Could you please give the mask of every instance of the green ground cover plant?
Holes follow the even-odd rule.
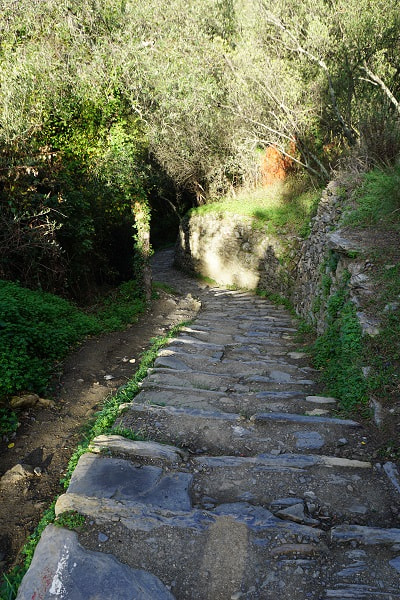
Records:
[[[327,392],[340,399],[340,407],[345,411],[351,411],[358,405],[365,405],[367,401],[367,383],[362,371],[363,361],[363,339],[361,327],[356,314],[356,308],[350,300],[347,285],[350,274],[345,272],[339,289],[329,297],[327,304],[326,328],[324,333],[318,337],[312,346],[313,362],[315,367],[321,369],[321,379],[326,386]]]
[[[229,196],[223,198],[219,201],[197,207],[191,210],[189,214],[229,213],[247,216],[253,218],[255,227],[264,229],[269,233],[285,233],[307,237],[310,230],[309,225],[311,217],[315,214],[321,195],[321,189],[311,187],[310,181],[305,178],[290,176],[286,180],[267,187],[254,190],[242,190],[233,197]]]
[[[40,394],[44,392],[56,361],[61,360],[71,348],[84,337],[101,331],[100,322],[94,317],[85,314],[69,302],[52,294],[30,290],[8,281],[0,281],[0,361],[2,376],[0,382],[0,399],[22,391],[36,392]]]
[[[393,226],[398,228],[400,221],[400,166],[398,165],[393,167],[384,169],[376,168],[365,174],[363,182],[355,191],[353,197],[355,205],[344,217],[343,224],[352,226],[368,228],[369,227],[378,227],[383,225],[387,228]]]
[[[82,341],[85,337],[124,328],[126,325],[137,321],[138,315],[144,311],[146,306],[141,290],[135,281],[129,281],[122,284],[95,306],[85,312],[67,300],[46,292],[31,290],[12,282],[0,280],[0,369],[2,375],[0,381],[0,401],[4,403],[0,410],[0,436],[7,435],[16,430],[18,423],[17,415],[7,407],[7,400],[13,395],[23,392],[32,392],[41,395],[45,394],[54,371],[70,350]]]

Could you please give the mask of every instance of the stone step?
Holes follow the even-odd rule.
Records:
[[[382,472],[374,468],[367,462],[322,455],[282,454],[277,456],[272,454],[263,454],[253,457],[229,456],[194,456],[191,462],[198,465],[195,469],[192,487],[192,498],[195,506],[202,508],[225,503],[245,501],[268,508],[277,516],[305,524],[323,527],[349,520],[353,523],[361,525],[365,524],[386,527],[395,525],[397,520],[391,511],[393,500],[392,488]],[[311,507],[308,518],[304,508]]]
[[[261,371],[267,368],[273,371],[283,371],[299,379],[315,375],[317,371],[307,366],[299,365],[299,361],[290,358],[286,353],[270,351],[266,352],[261,352],[254,347],[253,352],[249,352],[249,346],[245,345],[231,346],[221,347],[209,345],[203,345],[199,346],[184,339],[182,341],[178,339],[159,352],[159,357],[169,356],[178,358],[185,362],[186,360],[194,371],[193,360],[199,360],[203,357],[213,368],[214,362],[239,362],[246,365],[250,365],[255,368],[258,366]],[[170,368],[174,368],[171,362]]]
[[[170,346],[184,348],[187,353],[199,353],[200,347],[202,352],[212,354],[211,350],[215,352],[241,352],[242,350],[247,353],[247,349],[251,350],[249,357],[254,355],[267,356],[281,356],[285,357],[289,356],[291,352],[296,350],[297,346],[290,342],[276,338],[270,338],[262,340],[252,338],[248,340],[235,342],[234,344],[214,344],[210,343],[207,347],[205,340],[197,340],[191,336],[181,336],[171,340],[170,344],[165,347],[169,348]],[[197,341],[202,341],[202,345],[197,345]]]
[[[42,600],[53,600],[59,598],[74,600],[96,598],[104,600],[123,600],[129,598],[139,598],[143,600],[175,600],[168,589],[158,578],[146,571],[133,569],[119,561],[112,555],[86,549],[80,544],[76,533],[53,525],[48,525],[42,534],[30,567],[19,589],[17,600],[30,600],[38,598]]]
[[[309,453],[319,451],[345,456],[349,454],[349,443],[362,447],[361,431],[352,427],[346,427],[346,438],[343,437],[343,430],[334,424],[309,423],[306,427],[303,422],[298,423],[291,421],[281,427],[273,424],[269,428],[259,424],[236,413],[228,413],[220,411],[168,406],[166,407],[135,404],[128,405],[126,412],[117,420],[117,425],[133,431],[146,439],[152,439],[158,442],[171,444],[188,449],[192,452],[204,452],[220,455],[224,453],[249,456],[264,452],[271,452],[277,454],[290,451]]]
[[[178,474],[166,470],[155,480],[153,469],[147,465],[121,467],[121,461],[97,456],[90,459],[85,454],[79,462],[68,492],[59,498],[56,505],[56,515],[71,510],[87,516],[86,525],[79,535],[81,545],[89,551],[100,550],[112,554],[131,569],[141,570],[156,576],[177,599],[190,598],[197,600],[228,599],[234,597],[295,599],[341,597],[332,595],[339,590],[350,590],[356,576],[358,589],[386,594],[394,593],[398,580],[393,547],[399,538],[400,529],[358,526],[356,540],[374,530],[369,544],[354,547],[354,540],[347,539],[349,529],[353,536],[355,525],[335,525],[336,537],[325,530],[339,518],[334,509],[335,502],[343,512],[341,501],[350,503],[353,495],[364,494],[366,488],[363,473],[372,471],[370,466],[336,465],[335,470],[328,465],[332,457],[261,456],[245,465],[240,457],[220,457],[220,464],[211,465],[205,460],[214,461],[215,457],[198,457],[191,460],[189,466],[194,468],[190,501],[199,501],[197,506],[188,506],[188,494],[184,472],[176,479],[178,492],[171,493],[171,477]],[[265,498],[265,506],[254,506],[255,498],[239,501],[218,504],[218,499],[208,494],[204,497],[202,488],[207,484],[209,491],[230,498],[226,485],[238,480],[232,493],[236,496],[247,471],[249,487]],[[275,460],[280,462],[281,476],[291,486],[300,477],[306,478],[302,485],[283,496],[277,488],[279,475],[278,464],[270,466]],[[384,508],[385,498],[379,486],[380,501],[373,484],[368,490],[368,502]],[[337,476],[330,484],[333,495],[326,489],[327,477],[334,478],[337,468],[342,478],[351,482],[352,493]],[[139,479],[143,502],[138,501],[137,483]],[[357,519],[370,518],[361,515],[359,506],[353,516]],[[85,486],[88,475],[95,485]],[[129,499],[133,490],[135,501]]]
[[[43,533],[30,568],[19,590],[18,600],[66,598],[71,600],[95,598],[118,600],[137,598],[141,600],[226,600],[243,598],[250,600],[305,600],[314,599],[397,600],[400,596],[398,588],[398,572],[390,565],[393,553],[385,549],[376,554],[376,548],[352,549],[329,547],[323,533],[294,524],[292,529],[275,527],[272,515],[247,505],[220,507],[218,512],[197,514],[195,510],[191,521],[181,515],[181,522],[171,525],[173,517],[159,516],[151,522],[151,515],[140,516],[138,510],[130,515],[118,503],[106,500],[97,514],[88,507],[89,518],[79,534],[50,524]],[[111,514],[119,517],[118,521],[109,519]],[[126,555],[123,548],[131,548]],[[109,510],[104,515],[106,502]]]
[[[238,413],[249,417],[255,414],[272,413],[308,413],[310,417],[328,414],[328,410],[334,405],[321,405],[306,401],[307,396],[306,391],[307,386],[297,386],[281,384],[278,389],[276,385],[272,383],[266,384],[246,382],[233,385],[226,392],[218,390],[204,389],[212,385],[196,388],[187,386],[185,381],[182,377],[181,385],[174,385],[174,380],[165,380],[165,384],[159,384],[151,380],[143,382],[140,393],[135,397],[135,402],[147,405],[173,406]],[[330,425],[340,425],[340,420],[335,419]]]
[[[214,410],[238,413],[248,416],[256,414],[258,410],[268,410],[272,404],[272,408],[279,408],[284,403],[284,407],[289,413],[292,409],[290,403],[286,404],[285,400],[294,397],[299,397],[299,393],[292,390],[285,391],[285,386],[281,386],[282,392],[274,392],[272,387],[271,393],[263,392],[259,398],[257,393],[247,394],[242,392],[230,393],[192,388],[177,386],[159,386],[146,383],[142,385],[142,390],[135,398],[135,402],[148,405],[169,406],[175,406],[208,410]]]
[[[301,385],[313,385],[314,381],[308,377],[309,373],[292,366],[283,369],[273,368],[281,366],[279,364],[267,362],[260,360],[235,360],[197,354],[171,350],[172,349],[164,349],[157,358],[154,363],[154,367],[164,367],[179,371],[193,371],[210,372],[216,374],[234,375],[237,377],[246,377],[254,375],[258,377],[262,377],[265,382],[269,382],[279,386],[282,384]]]
[[[390,484],[381,470],[373,469],[371,463],[322,455],[284,454],[276,455],[264,453],[253,457],[229,456],[195,456],[178,466],[173,467],[167,458],[161,456],[162,466],[154,466],[152,456],[159,462],[160,456],[154,449],[154,444],[150,442],[147,454],[143,456],[143,448],[130,450],[130,460],[89,453],[82,455],[71,479],[68,494],[112,499],[121,502],[137,503],[165,511],[189,511],[195,508],[208,510],[222,504],[247,501],[267,508],[283,519],[304,524],[323,525],[329,517],[334,522],[351,514],[353,522],[378,524],[382,514],[387,512],[392,500]],[[366,540],[366,544],[386,544],[399,542],[400,529],[384,529],[385,538],[378,527],[345,526],[333,528],[331,539],[340,543]],[[110,448],[116,443],[113,435],[110,441],[100,439],[101,449]],[[368,497],[363,493],[368,480]],[[309,518],[304,513],[311,507]]]
[[[211,372],[177,370],[164,367],[159,367],[149,370],[149,375],[141,384],[141,389],[157,388],[164,389],[177,388],[185,390],[210,391],[217,391],[226,395],[237,394],[255,395],[258,400],[264,401],[259,404],[260,410],[265,405],[265,401],[272,399],[277,399],[304,398],[304,386],[297,387],[297,390],[290,386],[286,385],[286,391],[277,390],[277,384],[269,378],[249,377],[236,377],[235,375],[215,374]],[[308,410],[309,406],[303,401],[300,411]],[[294,408],[292,412],[298,412]]]
[[[256,391],[254,383],[240,379],[238,384],[233,377],[220,375],[216,376],[208,373],[185,373],[184,379],[180,373],[172,373],[167,369],[154,369],[148,378],[141,383],[142,392],[155,392],[159,391],[164,400],[161,404],[165,404],[165,393],[172,394],[173,404],[175,397],[183,395],[182,402],[189,396],[197,398],[197,402],[204,402],[208,406],[210,402],[213,407],[230,412],[236,407],[237,412],[249,416],[256,414],[261,410],[265,412],[304,414],[306,416],[329,416],[331,411],[336,407],[337,401],[333,398],[318,396],[305,396],[302,392],[291,390],[277,391],[273,385],[271,390],[266,390],[264,385],[257,384],[262,391]],[[150,403],[145,394],[140,394],[138,402],[160,404],[160,398],[156,395],[152,394]]]

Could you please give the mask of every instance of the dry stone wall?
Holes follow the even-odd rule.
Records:
[[[290,286],[290,276],[281,259],[284,253],[284,246],[280,240],[270,235],[263,229],[257,228],[253,219],[233,214],[207,213],[205,214],[193,214],[183,220],[180,230],[176,250],[175,265],[187,272],[199,273],[224,285],[252,289],[260,288],[283,294]]]
[[[237,215],[219,213],[193,214],[183,219],[176,248],[175,264],[184,271],[201,274],[214,280],[223,285],[231,285],[251,289],[261,289],[289,297],[293,303],[297,313],[313,324],[320,334],[326,326],[326,312],[328,300],[343,284],[345,276],[350,296],[358,310],[358,316],[364,332],[374,335],[378,332],[378,323],[364,312],[365,299],[373,292],[369,277],[370,262],[363,257],[362,244],[353,231],[341,227],[341,218],[348,201],[345,192],[337,182],[331,182],[323,192],[316,216],[312,219],[310,236],[304,241],[298,238],[281,239],[258,227],[253,219]]]
[[[366,314],[363,307],[374,290],[369,275],[372,264],[365,257],[365,249],[362,239],[353,230],[341,226],[341,219],[348,203],[347,195],[337,182],[331,182],[323,192],[317,214],[313,219],[310,236],[302,242],[298,250],[295,271],[295,284],[293,288],[292,301],[297,313],[315,325],[318,333],[322,333],[326,327],[327,305],[330,297],[345,285],[348,289],[350,299],[357,308],[357,315],[364,333],[375,336],[379,330],[379,323],[372,317]]]

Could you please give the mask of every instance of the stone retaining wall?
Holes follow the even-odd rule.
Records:
[[[359,310],[358,315],[364,331],[373,335],[377,332],[377,324],[362,311],[363,299],[372,292],[368,276],[369,262],[359,257],[361,247],[360,242],[351,230],[340,228],[340,221],[347,200],[346,195],[336,182],[331,182],[323,192],[317,214],[312,221],[311,233],[306,240],[294,239],[282,239],[267,233],[266,229],[260,228],[252,218],[237,215],[220,213],[193,214],[183,220],[176,247],[175,264],[184,271],[203,274],[221,284],[251,289],[262,289],[289,297],[293,303],[297,313],[315,325],[319,334],[324,330],[326,323],[326,309],[329,298],[343,283],[343,274],[349,272],[351,277],[347,282],[351,299]]]
[[[175,265],[187,272],[198,273],[210,278],[223,285],[251,289],[261,288],[277,293],[285,293],[290,285],[290,277],[285,267],[281,264],[280,259],[284,251],[282,243],[263,229],[257,228],[254,219],[232,214],[209,213],[205,214],[194,214],[184,219],[181,225],[176,250]]]

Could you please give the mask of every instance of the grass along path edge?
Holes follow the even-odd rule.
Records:
[[[79,459],[84,453],[89,451],[90,442],[97,436],[103,434],[116,434],[137,439],[134,434],[113,426],[116,419],[120,413],[120,406],[125,403],[131,402],[140,390],[140,383],[147,375],[148,369],[152,367],[160,349],[167,345],[172,338],[176,336],[183,327],[189,325],[192,321],[185,321],[173,326],[165,335],[150,339],[151,347],[143,353],[138,368],[132,378],[112,396],[105,400],[102,410],[97,413],[94,422],[87,425],[83,434],[83,440],[78,446],[71,457],[65,474],[60,482],[66,490]],[[29,537],[20,554],[25,557],[23,564],[13,567],[9,573],[4,575],[0,585],[0,600],[14,600],[17,594],[19,586],[31,563],[35,549],[46,526],[56,521],[55,506],[58,495],[44,513],[34,532]]]

